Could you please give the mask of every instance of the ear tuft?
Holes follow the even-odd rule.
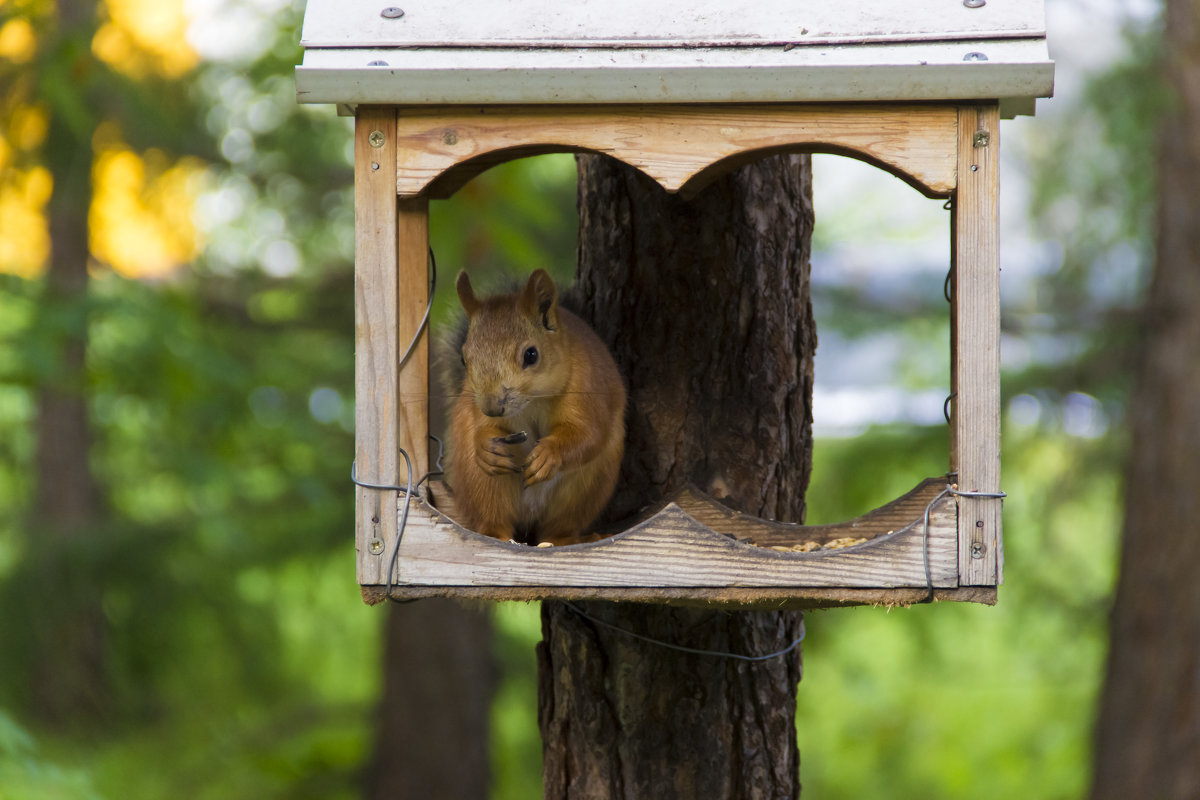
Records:
[[[544,269],[537,269],[530,277],[521,298],[521,310],[527,316],[539,322],[546,330],[551,331],[557,330],[558,326],[557,312],[558,290],[553,280]]]
[[[461,304],[466,313],[469,318],[474,316],[482,305],[474,293],[468,274],[464,271],[460,271],[456,284],[457,293]]]

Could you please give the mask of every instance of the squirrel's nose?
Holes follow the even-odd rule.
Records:
[[[487,396],[481,405],[481,409],[486,416],[493,417],[500,417],[504,416],[508,397],[507,393],[496,396]]]

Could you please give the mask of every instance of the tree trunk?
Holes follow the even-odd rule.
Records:
[[[1108,672],[1099,719],[1092,798],[1200,798],[1200,582],[1195,575],[1200,564],[1200,312],[1200,193],[1200,4],[1193,0],[1167,0],[1163,50],[1166,81],[1175,97],[1166,114],[1159,144],[1157,262],[1145,309],[1143,356],[1130,407],[1132,444],[1128,467],[1121,571],[1112,618]]]
[[[108,704],[103,614],[96,586],[74,560],[83,538],[91,535],[100,514],[100,493],[89,467],[91,438],[86,399],[86,364],[89,238],[88,215],[91,198],[92,126],[51,109],[44,158],[53,178],[53,193],[47,208],[51,250],[42,309],[48,321],[38,329],[52,338],[55,363],[37,390],[35,492],[31,524],[31,549],[41,560],[51,614],[40,622],[40,637],[33,656],[31,696],[35,713],[47,723],[60,724],[101,716]],[[89,67],[91,32],[94,26],[95,4],[86,0],[58,0],[58,58],[72,59],[65,72],[80,78]]]
[[[624,518],[689,481],[736,509],[770,518],[802,522],[811,464],[811,406],[815,328],[809,296],[809,250],[812,230],[811,171],[807,156],[767,157],[716,182],[691,201],[668,194],[635,170],[610,159],[586,155],[579,159],[580,240],[578,278],[583,315],[609,345],[630,387],[627,453],[609,518]],[[628,604],[543,604],[543,641],[539,646],[539,722],[543,739],[545,798],[796,798],[800,792],[794,697],[802,669],[799,651],[756,664],[676,651],[613,631],[579,615],[575,609],[634,633],[693,648],[753,655],[780,651],[799,636],[803,619],[795,612],[734,612]]]
[[[467,607],[450,600],[432,599],[412,604],[391,606],[388,616],[384,659],[385,679],[375,751],[367,776],[367,800],[422,800],[426,798],[483,799],[488,796],[490,774],[488,752],[489,714],[496,674],[492,653],[492,628],[490,615],[484,610]]]

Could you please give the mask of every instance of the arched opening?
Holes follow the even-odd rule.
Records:
[[[949,434],[947,401],[951,392],[950,349],[950,307],[946,294],[950,266],[949,213],[944,200],[923,198],[906,184],[861,161],[820,154],[813,161],[816,225],[813,242],[813,301],[820,341],[815,360],[813,478],[809,493],[810,523],[832,523],[882,505],[927,477],[943,474],[948,468]]]
[[[947,216],[942,201],[914,196],[910,182],[876,168],[865,159],[819,156],[817,162],[818,227],[815,238],[813,290],[823,340],[817,356],[817,452],[822,458],[813,475],[820,490],[810,493],[816,510],[808,522],[832,524],[852,520],[905,495],[925,478],[946,472],[948,441],[942,405],[949,392],[949,312],[943,292],[948,267]],[[509,161],[476,173],[449,198],[431,203],[431,240],[439,261],[438,317],[451,314],[458,303],[450,286],[459,267],[470,267],[477,277],[481,266],[507,272],[515,284],[536,266],[552,269],[562,284],[570,283],[574,267],[574,165],[572,156],[559,154]],[[861,523],[856,541],[884,536],[918,518],[926,500],[909,499],[901,515],[889,512],[879,524]],[[788,533],[763,530],[750,542],[772,547]],[[445,424],[433,414],[430,429],[437,432]],[[712,520],[716,511],[695,507]],[[816,537],[831,540],[845,537],[816,533]],[[442,405],[442,393],[430,405]]]

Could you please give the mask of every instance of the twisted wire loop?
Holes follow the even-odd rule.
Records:
[[[386,597],[394,602],[401,603],[413,602],[392,597],[393,578],[400,544],[407,524],[412,498],[416,488],[433,476],[443,474],[442,460],[444,455],[444,446],[440,437],[430,434],[429,438],[438,443],[439,450],[434,469],[427,472],[414,484],[412,477],[412,463],[409,454],[402,448],[397,448],[406,465],[407,482],[403,485],[372,483],[358,479],[356,475],[356,463],[352,461],[351,472],[351,480],[355,485],[367,489],[387,491],[395,491],[404,495],[405,500],[402,514],[398,525],[396,538],[388,558],[388,569],[385,590]]]
[[[931,603],[934,598],[934,588],[932,579],[928,544],[930,524],[930,516],[933,509],[947,495],[955,496],[985,498],[1005,498],[1009,495],[1002,491],[993,492],[967,491],[957,489],[948,483],[945,488],[931,500],[925,509],[923,517],[922,550],[923,563],[927,594],[919,603]]]

